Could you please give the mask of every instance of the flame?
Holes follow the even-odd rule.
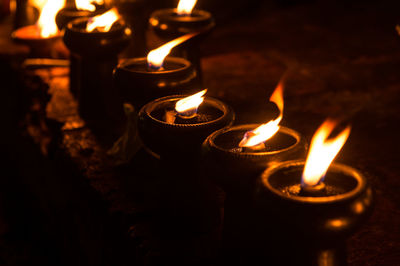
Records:
[[[255,129],[251,131],[246,132],[243,138],[239,144],[239,147],[251,147],[256,146],[269,139],[277,133],[280,127],[279,124],[283,117],[283,109],[284,105],[283,96],[283,82],[280,82],[271,96],[270,101],[276,104],[280,112],[279,116],[274,120],[272,120],[267,123],[261,125]]]
[[[96,10],[96,6],[94,4],[100,5],[104,4],[104,1],[102,0],[75,0],[75,4],[77,9],[79,10],[83,10],[90,11],[92,12]]]
[[[100,15],[90,18],[88,23],[87,24],[86,31],[91,32],[95,30],[96,29],[101,32],[108,32],[116,21],[120,18],[120,16],[116,8],[115,7]]]
[[[337,123],[334,121],[328,119],[320,126],[314,135],[311,142],[310,148],[303,173],[302,178],[302,186],[313,186],[317,185],[322,182],[325,175],[330,165],[346,141],[349,135],[351,130],[350,126],[346,127],[342,132],[333,139],[328,139],[329,136],[334,129]]]
[[[185,16],[191,15],[193,9],[197,1],[198,0],[180,0],[177,7],[177,11],[178,15],[187,15]]]
[[[205,89],[195,94],[182,99],[176,102],[175,109],[178,113],[190,113],[192,114],[196,112],[198,107],[204,100],[204,95],[207,91],[207,89]]]
[[[158,69],[162,68],[165,57],[169,54],[174,47],[189,39],[198,34],[199,33],[190,33],[192,34],[187,34],[171,41],[165,44],[158,48],[153,50],[148,53],[147,58],[148,65],[149,67],[154,69]]]
[[[33,6],[39,10],[40,11],[41,11],[48,0],[29,0],[29,4],[32,6]]]
[[[31,0],[30,3],[34,6],[40,11],[40,15],[38,20],[36,24],[39,29],[39,33],[40,37],[47,38],[55,36],[59,33],[55,20],[55,18],[59,10],[63,8],[65,4],[65,0]]]

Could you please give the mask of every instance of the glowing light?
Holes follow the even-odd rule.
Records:
[[[55,19],[57,14],[59,10],[63,8],[65,4],[65,0],[31,0],[30,3],[34,6],[40,11],[40,15],[38,20],[36,24],[39,30],[39,35],[43,38],[47,38],[55,36],[59,34],[59,31]]]
[[[340,219],[332,219],[327,221],[326,223],[326,227],[330,228],[331,230],[335,230],[340,229],[346,226],[348,226],[349,222],[347,219],[342,218]]]
[[[207,89],[205,89],[195,94],[182,99],[176,102],[175,109],[178,113],[183,114],[189,114],[189,116],[195,114],[197,111],[197,109],[204,100],[204,96],[207,91]]]
[[[269,139],[277,133],[280,127],[279,124],[283,117],[283,109],[284,105],[283,96],[283,86],[282,82],[280,82],[271,96],[270,101],[276,104],[280,112],[279,116],[274,120],[272,120],[267,123],[261,125],[255,129],[251,131],[246,132],[243,138],[239,144],[239,147],[251,147],[256,146],[264,142]]]
[[[81,10],[92,11],[92,12],[96,10],[96,6],[93,4],[102,5],[104,4],[104,1],[102,0],[75,0],[75,5],[78,10]]]
[[[198,0],[180,0],[177,7],[177,11],[178,15],[191,15],[193,9],[197,1]]]
[[[192,33],[180,37],[169,42],[156,49],[153,50],[148,53],[147,58],[148,66],[153,69],[158,69],[162,68],[165,57],[169,54],[174,47],[189,39],[198,34],[199,33]]]
[[[91,32],[95,30],[102,32],[108,32],[116,21],[120,18],[120,16],[116,8],[113,8],[108,11],[100,15],[90,18],[88,23],[87,24],[86,31]]]
[[[328,139],[329,136],[334,129],[337,123],[331,120],[326,120],[318,129],[314,135],[312,139],[304,170],[302,177],[302,186],[315,186],[322,182],[325,175],[330,165],[346,141],[350,133],[350,126],[346,127],[342,132],[332,139]]]

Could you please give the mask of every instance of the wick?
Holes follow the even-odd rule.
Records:
[[[154,65],[149,63],[148,66],[148,70],[149,72],[153,72],[164,71],[164,67],[163,66],[159,67],[158,67]]]
[[[321,196],[325,196],[326,188],[326,186],[324,182],[320,182],[320,183],[314,186],[301,186],[301,190],[299,194],[301,196],[309,196],[313,197]]]
[[[175,12],[175,15],[179,17],[192,17],[193,15],[192,14],[193,12],[188,13],[184,12],[178,13],[180,12]]]
[[[183,112],[177,112],[176,115],[181,118],[184,119],[191,119],[195,118],[198,114],[197,113],[197,108],[194,108],[187,110]]]
[[[192,123],[197,121],[198,114],[197,114],[196,110],[193,112],[180,113],[174,110],[169,110],[165,112],[165,114],[164,119],[167,123],[172,124],[178,123],[179,124],[191,122]]]
[[[197,117],[197,113],[190,114],[188,115],[181,113],[177,113],[177,115],[179,118],[186,119],[192,119],[196,117]]]
[[[253,146],[246,147],[242,147],[242,151],[245,152],[254,152],[262,150],[264,150],[266,147],[264,142],[262,142],[258,144]]]

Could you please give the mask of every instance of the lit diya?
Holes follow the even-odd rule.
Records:
[[[56,16],[56,21],[57,25],[60,30],[66,27],[69,22],[75,19],[79,18],[88,17],[92,17],[99,14],[104,12],[104,0],[67,0],[65,7],[58,12]]]
[[[164,41],[169,40],[188,33],[201,32],[197,37],[193,39],[184,46],[179,49],[180,55],[191,61],[194,65],[200,79],[201,79],[200,51],[199,46],[200,39],[204,38],[215,26],[214,20],[211,14],[207,11],[194,9],[197,0],[180,0],[177,8],[163,9],[153,12],[149,20],[150,27],[156,34],[159,37]]]
[[[131,31],[120,17],[117,10],[114,8],[102,14],[94,17],[76,19],[68,24],[64,36],[64,41],[69,50],[79,62],[78,70],[78,93],[79,111],[82,117],[88,120],[111,121],[114,119],[118,120],[122,115],[122,105],[117,92],[113,88],[113,69],[118,65],[118,55],[129,43],[131,39]]]
[[[226,193],[226,198],[224,204],[224,223],[222,235],[222,251],[227,254],[226,258],[232,259],[232,263],[236,260],[236,256],[246,256],[244,252],[247,248],[252,237],[251,229],[253,220],[258,216],[253,207],[253,199],[256,181],[261,173],[269,166],[290,159],[297,159],[305,155],[306,147],[305,141],[299,133],[291,129],[279,125],[283,117],[284,102],[283,97],[283,82],[280,82],[271,96],[270,101],[276,104],[279,110],[278,117],[262,125],[252,124],[234,126],[214,132],[203,143],[204,175],[218,184]]]
[[[197,91],[194,87],[194,81],[196,77],[196,72],[193,68],[191,63],[185,59],[176,57],[166,57],[174,47],[192,38],[196,33],[185,35],[167,43],[156,49],[151,51],[146,58],[138,58],[128,59],[119,64],[115,71],[114,76],[116,85],[122,96],[123,100],[131,103],[139,110],[145,104],[154,99],[169,95],[180,94],[189,94]]]
[[[33,57],[54,57],[55,52],[54,48],[54,44],[61,39],[61,34],[55,22],[55,18],[59,10],[64,7],[65,0],[48,0],[46,1],[34,0],[33,3],[40,11],[40,15],[36,24],[19,28],[12,33],[12,39],[17,42],[24,44],[30,47],[30,55]]]
[[[209,97],[205,97],[206,89],[191,96],[169,96],[157,99],[147,104],[140,110],[138,126],[140,136],[144,144],[153,154],[157,154],[165,160],[195,161],[200,152],[201,144],[209,134],[219,129],[223,128],[232,124],[234,120],[234,114],[231,108],[227,105],[219,100]]]
[[[74,20],[78,18],[92,17],[104,12],[104,0],[67,0],[65,7],[58,12],[56,18],[56,22],[59,29],[61,30],[65,28],[69,22]],[[69,73],[70,83],[70,91],[77,97],[77,93],[79,84],[79,59],[74,54],[70,54],[70,69]]]
[[[283,127],[279,125],[283,117],[283,109],[284,105],[283,96],[283,82],[280,82],[271,96],[270,101],[276,104],[280,112],[279,116],[273,120],[261,125],[251,124],[234,126],[217,131],[210,135],[205,141],[203,145],[203,151],[206,165],[209,170],[208,176],[213,176],[218,184],[226,191],[239,191],[248,193],[252,193],[255,181],[259,174],[272,164],[290,159],[294,159],[299,158],[305,154],[306,146],[305,141],[299,133],[289,128]]]
[[[346,265],[345,239],[355,231],[365,220],[371,209],[372,201],[372,190],[367,184],[366,178],[358,171],[348,166],[332,163],[335,157],[349,136],[350,127],[346,128],[334,137],[329,137],[336,126],[336,122],[327,119],[314,134],[306,161],[288,161],[266,170],[262,175],[256,202],[261,209],[268,212],[260,215],[261,228],[267,230],[266,234],[272,241],[271,246],[273,246],[272,256],[279,262],[279,254],[292,254],[286,262],[304,265]],[[276,250],[285,249],[280,252]]]
[[[178,95],[165,97],[154,100],[143,106],[138,115],[138,132],[146,151],[158,159],[157,175],[163,183],[163,188],[161,192],[163,218],[162,225],[173,237],[177,237],[177,232],[181,232],[185,235],[189,232],[201,232],[201,234],[213,235],[211,243],[204,242],[213,253],[216,246],[215,240],[217,232],[216,228],[220,225],[220,209],[214,188],[206,184],[207,180],[198,175],[199,159],[201,144],[210,133],[233,123],[234,119],[234,114],[231,108],[219,100],[205,96],[206,89],[188,97]],[[150,171],[155,169],[146,169]]]

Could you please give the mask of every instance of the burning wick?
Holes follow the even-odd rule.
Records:
[[[58,35],[59,31],[55,19],[57,14],[59,10],[63,8],[65,4],[65,0],[46,0],[48,1],[40,0],[31,0],[31,4],[40,10],[40,15],[38,20],[36,24],[38,29],[38,35],[43,38],[49,38]]]
[[[197,110],[200,105],[204,100],[204,96],[207,91],[207,89],[205,89],[191,96],[182,99],[177,102],[175,106],[175,110],[177,111],[179,115],[186,118],[190,118],[196,115],[197,114]]]
[[[166,122],[169,123],[174,123],[177,119],[185,121],[185,120],[190,121],[198,117],[197,110],[200,105],[204,100],[204,96],[207,91],[207,89],[205,89],[195,94],[182,99],[176,102],[175,106],[175,110],[171,111],[166,111],[166,116],[165,114]],[[195,122],[197,121],[192,121]]]
[[[98,5],[99,6],[104,4],[104,1],[102,0],[75,0],[75,5],[77,9],[77,10],[81,10],[90,11],[92,12],[96,10],[96,5]]]
[[[108,32],[114,24],[120,17],[120,16],[116,8],[115,7],[100,15],[93,17],[90,18],[87,24],[86,29],[87,32],[92,32],[96,30],[100,32]]]
[[[348,126],[333,139],[327,139],[332,132],[337,124],[335,121],[328,119],[317,130],[312,139],[310,146],[310,150],[308,154],[301,180],[301,187],[303,194],[307,194],[312,195],[324,190],[326,185],[323,182],[327,171],[330,165],[346,141],[350,133],[351,128]]]
[[[173,48],[189,39],[198,34],[199,33],[190,33],[192,34],[187,34],[171,41],[165,44],[160,47],[149,52],[147,56],[147,62],[149,70],[152,71],[152,70],[161,71],[163,70],[163,66],[164,60],[169,53],[170,53]]]
[[[283,96],[283,82],[281,81],[278,85],[273,93],[270,98],[270,101],[276,104],[280,112],[279,116],[274,120],[272,120],[267,123],[261,125],[255,129],[251,131],[246,132],[243,138],[239,144],[239,147],[243,148],[244,150],[248,149],[252,151],[262,150],[265,149],[265,142],[275,135],[279,130],[280,126],[279,125],[283,117],[283,109],[284,105]]]
[[[195,5],[197,1],[198,0],[180,0],[177,7],[177,14],[180,16],[190,16]]]

